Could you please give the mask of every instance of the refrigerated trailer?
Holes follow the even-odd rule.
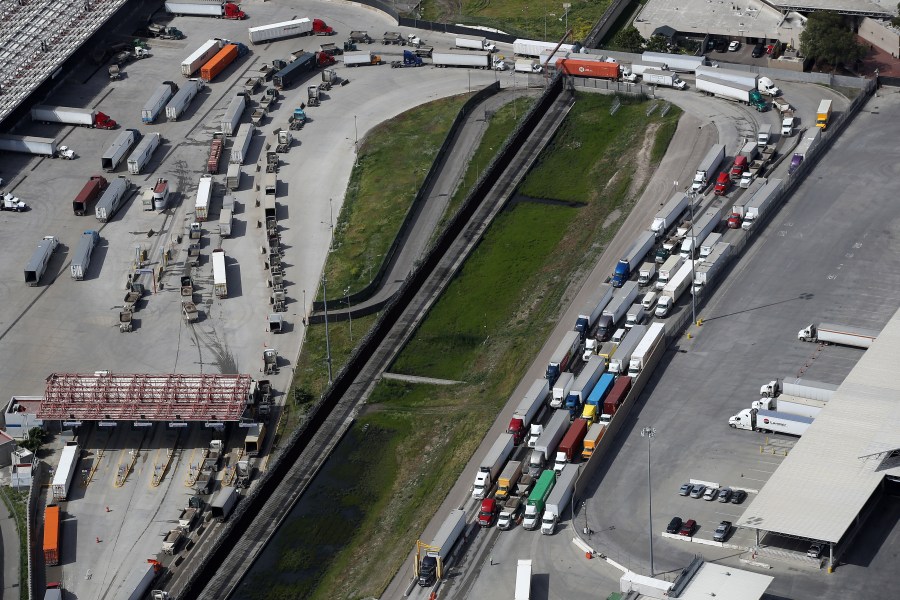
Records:
[[[70,444],[63,447],[59,463],[55,471],[51,485],[51,491],[53,499],[59,501],[65,501],[71,484],[80,455],[80,449],[78,445],[74,444]]]
[[[99,234],[93,230],[86,230],[82,235],[74,252],[70,267],[71,277],[76,280],[83,280],[90,264],[91,255],[94,248],[99,239]]]
[[[230,151],[229,164],[243,165],[247,158],[247,154],[256,128],[253,124],[247,123],[238,126],[234,141]]]
[[[249,39],[252,44],[258,44],[286,38],[311,34],[322,35],[330,35],[334,31],[321,19],[300,18],[298,19],[253,27],[248,29]]]
[[[227,281],[227,276],[225,264],[225,253],[220,247],[212,251],[212,261],[214,280],[214,292],[217,298],[226,298],[228,294]]]
[[[201,46],[184,60],[181,64],[181,72],[184,77],[190,77],[212,58],[217,54],[221,47],[221,41],[216,39],[210,39]]]
[[[130,182],[123,177],[119,177],[111,181],[96,205],[95,210],[95,216],[99,222],[108,222],[116,213],[124,202],[126,194],[130,186]]]
[[[39,244],[26,266],[24,272],[24,278],[27,285],[32,287],[37,286],[41,278],[45,271],[50,259],[58,244],[58,239],[54,236],[45,236]]]
[[[23,136],[8,134],[4,134],[0,136],[0,151],[4,151],[22,153],[53,157],[57,157],[58,147],[54,138],[44,138],[32,136]]]
[[[172,98],[168,103],[165,109],[167,120],[176,121],[190,104],[202,88],[204,84],[198,79],[194,79],[186,83]]]
[[[139,136],[138,132],[132,128],[121,132],[101,157],[101,167],[105,172],[114,172],[118,166],[137,140]]]
[[[159,145],[161,140],[160,133],[151,133],[144,137],[129,157],[127,163],[129,172],[133,174],[140,174],[149,162],[152,155]]]

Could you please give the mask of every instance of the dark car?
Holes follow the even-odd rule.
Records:
[[[763,55],[765,51],[765,47],[762,42],[758,42],[754,47],[751,54],[752,58],[759,58]]]
[[[666,532],[672,534],[679,533],[682,527],[682,518],[675,516],[677,517],[673,517],[666,529]]]
[[[712,51],[715,47],[716,42],[716,38],[714,37],[709,37],[707,40],[706,46],[706,50],[707,52]]]
[[[723,38],[718,38],[715,43],[715,50],[718,52],[723,53],[727,52],[728,42]]]
[[[731,498],[733,492],[728,488],[722,488],[718,493],[718,502],[725,503],[729,502]]]
[[[746,492],[742,490],[734,490],[730,502],[733,504],[741,504],[747,496]]]
[[[683,523],[678,535],[687,536],[692,536],[696,528],[696,522],[694,519],[690,519]]]

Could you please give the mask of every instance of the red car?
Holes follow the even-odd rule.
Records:
[[[731,180],[730,180],[728,171],[723,171],[718,175],[714,189],[714,194],[720,196],[725,195],[730,185]]]
[[[684,536],[691,537],[696,529],[696,522],[694,519],[690,519],[685,521],[680,530],[678,535]]]
[[[741,216],[737,213],[732,213],[727,220],[727,227],[733,229],[741,229],[742,220]]]

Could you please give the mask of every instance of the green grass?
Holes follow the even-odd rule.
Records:
[[[366,287],[378,271],[404,219],[417,192],[453,122],[469,95],[464,94],[437,100],[410,110],[372,129],[361,143],[358,162],[352,172],[342,208],[335,227],[334,251],[329,254],[325,267],[330,289],[354,293]]]
[[[19,541],[19,579],[20,599],[25,600],[29,599],[28,588],[28,561],[27,538],[25,531],[27,520],[27,512],[28,492],[14,490],[6,487],[0,494],[7,509],[16,518]]]
[[[442,0],[424,0],[422,18],[430,21],[459,23],[492,27],[511,34],[538,40],[559,41],[565,32],[566,25],[565,12],[562,6],[563,2],[524,2],[520,0],[464,0],[460,1]],[[573,34],[571,40],[583,41],[611,3],[611,0],[571,0],[567,23]]]

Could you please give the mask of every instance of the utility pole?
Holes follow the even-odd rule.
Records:
[[[692,251],[690,258],[691,262],[691,271],[692,275],[691,288],[692,319],[692,323],[697,324],[696,309],[696,294],[694,293],[695,271],[694,251],[699,243],[694,236],[694,204],[697,193],[691,190],[690,195],[691,225]]]
[[[653,550],[652,501],[651,470],[650,454],[651,442],[656,433],[655,427],[644,427],[641,431],[641,437],[646,437],[648,441],[648,525],[649,539],[650,561],[650,577],[653,577],[654,573]]]
[[[345,295],[345,299],[349,321],[349,333],[351,342],[353,341],[352,328],[352,313],[351,308],[349,302],[349,293],[350,287],[348,286],[344,291]]]

